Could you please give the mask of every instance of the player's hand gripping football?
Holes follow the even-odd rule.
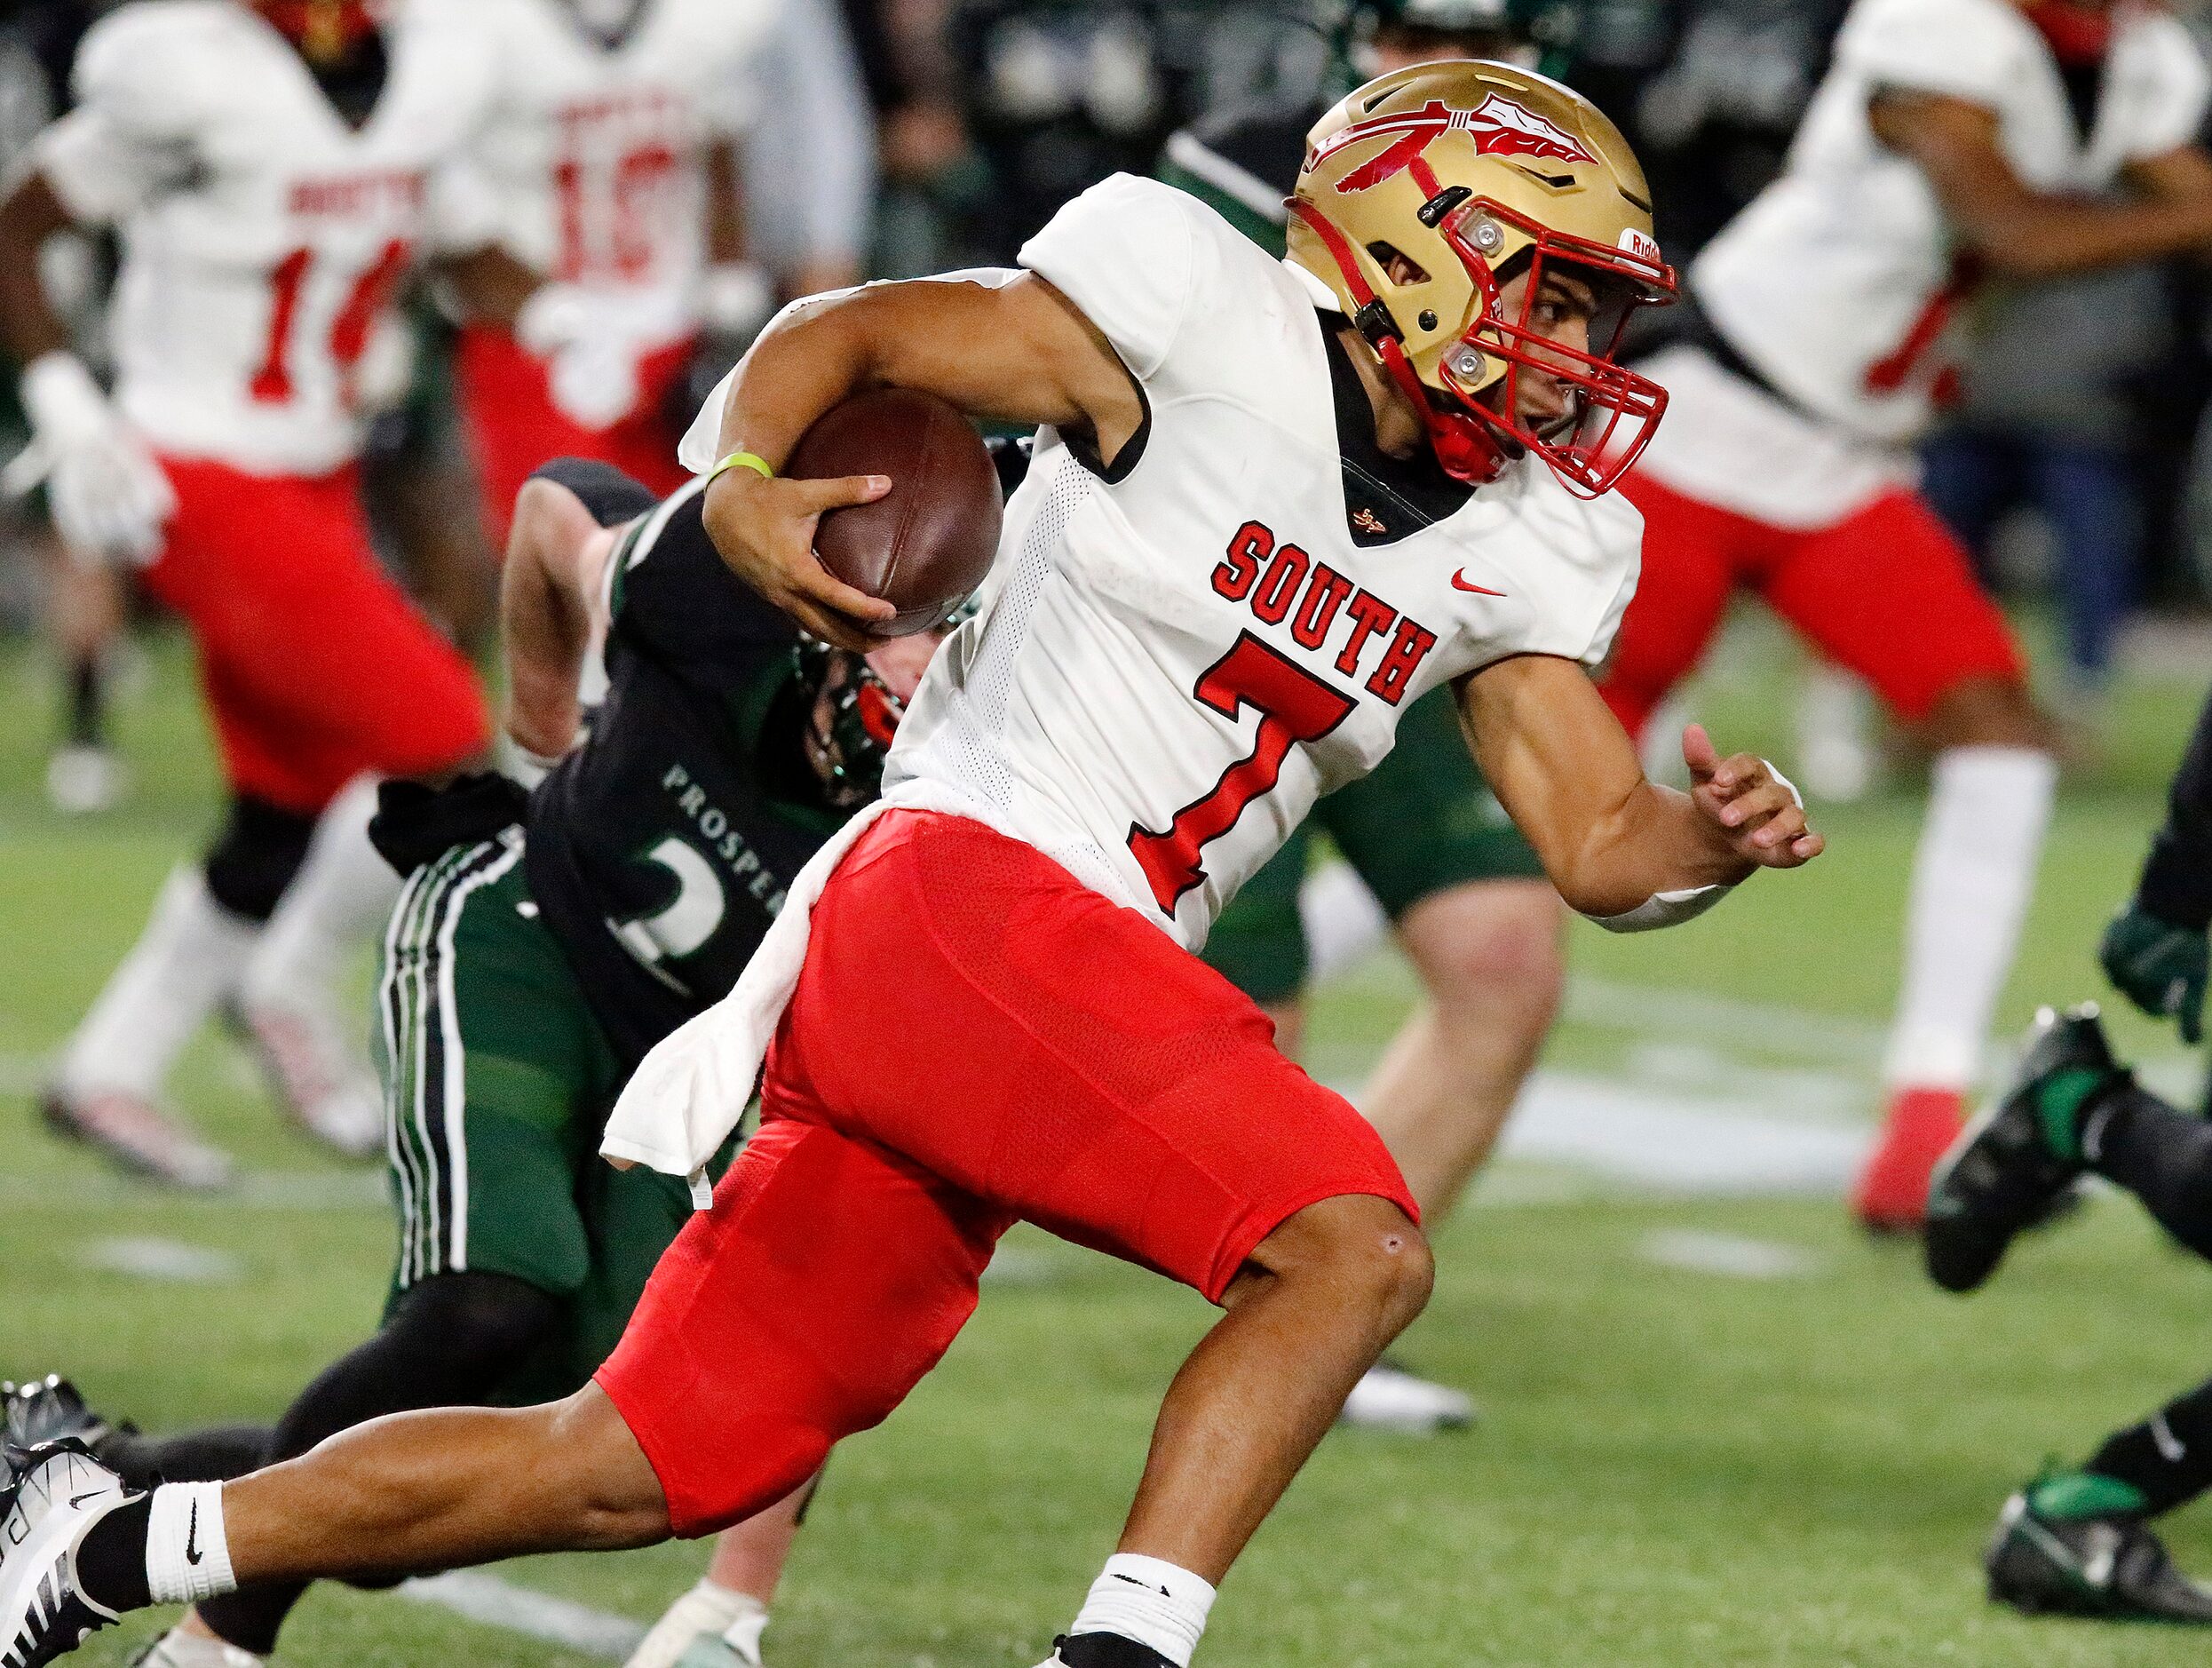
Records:
[[[1721,759],[1703,727],[1691,724],[1683,734],[1683,756],[1690,774],[1692,797],[1701,814],[1722,831],[1725,841],[1740,858],[1760,867],[1780,869],[1796,868],[1820,855],[1826,844],[1822,836],[1810,828],[1796,789],[1767,761],[1755,755],[1739,754]]]
[[[813,552],[814,531],[821,516],[832,509],[876,501],[892,489],[889,477],[871,475],[809,480],[765,479],[749,468],[725,472],[710,488],[702,511],[704,525],[726,565],[748,585],[817,639],[862,654],[882,643],[880,627],[897,616],[897,608],[835,577]]]

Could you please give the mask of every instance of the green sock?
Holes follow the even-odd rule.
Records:
[[[2081,1114],[2092,1097],[2112,1081],[2108,1074],[2084,1068],[2070,1068],[2054,1075],[2038,1088],[2034,1102],[2048,1145],[2061,1157],[2071,1161],[2080,1159]]]
[[[2046,1475],[2031,1485],[2027,1491],[2030,1506],[2042,1517],[2060,1521],[2074,1521],[2096,1517],[2143,1515],[2149,1504],[2142,1490],[2115,1478],[2092,1472],[2064,1472]]]

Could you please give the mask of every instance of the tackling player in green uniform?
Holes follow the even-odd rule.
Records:
[[[1299,904],[1316,828],[1325,831],[1385,910],[1431,998],[1395,1040],[1360,1099],[1431,1223],[1442,1219],[1490,1153],[1548,1032],[1563,988],[1562,908],[1536,857],[1471,763],[1448,690],[1436,691],[1407,711],[1393,752],[1373,774],[1322,799],[1311,819],[1245,886],[1216,925],[1204,957],[1268,1011],[1285,1052],[1296,1052],[1312,956]],[[1161,176],[1207,202],[1266,249],[1283,253],[1289,195],[1312,126],[1356,82],[1419,62],[1457,58],[1502,60],[1533,68],[1566,43],[1575,9],[1557,0],[1354,0],[1339,39],[1352,75],[1312,101],[1232,110],[1175,134],[1167,148]],[[1467,1424],[1474,1410],[1464,1393],[1422,1379],[1387,1362],[1365,1377],[1345,1406],[1347,1421],[1419,1432]],[[1379,480],[1368,481],[1374,502],[1350,506],[1356,523],[1370,517],[1378,539],[1405,510]],[[1347,469],[1347,494],[1361,485]]]
[[[1931,1277],[1950,1291],[1974,1291],[1991,1276],[2017,1234],[2045,1218],[2083,1173],[2095,1172],[2135,1195],[2176,1243],[2212,1259],[2212,1122],[2168,1104],[2138,1084],[2113,1057],[2093,1005],[2063,1015],[2042,1013],[2011,1092],[1966,1131],[1934,1175],[1923,1243]],[[2212,1490],[2212,1381],[2176,1398],[2145,1420],[2111,1434],[2080,1467],[2049,1466],[2009,1499],[1985,1560],[1990,1597],[2021,1610],[2212,1625],[2212,1590],[2176,1571],[2149,1523]],[[2168,817],[2152,845],[2133,897],[2106,931],[2098,957],[2112,982],[2148,1015],[2174,1019],[2185,1042],[2201,1040],[2212,906],[2212,701],[2208,701],[2170,793]]]
[[[701,526],[702,481],[664,502],[607,465],[563,458],[545,466],[520,494],[503,580],[503,631],[511,680],[510,736],[550,771],[533,794],[503,777],[472,776],[442,790],[389,783],[372,838],[408,880],[385,935],[377,1016],[400,1247],[383,1329],[311,1384],[262,1443],[234,1430],[154,1441],[112,1430],[75,1404],[75,1429],[128,1475],[219,1480],[305,1450],[336,1432],[394,1411],[561,1396],[585,1382],[621,1336],[648,1275],[694,1208],[684,1184],[643,1168],[618,1172],[597,1159],[601,1124],[630,1070],[661,1038],[726,993],[780,909],[786,883],[854,808],[874,798],[896,722],[938,639],[935,632],[891,641],[865,658],[815,643],[730,573]],[[757,1664],[759,1636],[805,1491],[725,1537],[712,1578],[686,1597],[633,1661]],[[147,1654],[150,1668],[258,1668],[303,1589],[257,1588],[203,1603]],[[14,1417],[52,1435],[69,1425],[73,1391],[35,1385]],[[587,711],[579,692],[592,644],[604,642],[604,693]]]

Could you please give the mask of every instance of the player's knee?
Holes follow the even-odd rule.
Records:
[[[1931,752],[1967,746],[2002,746],[2055,751],[2058,738],[2051,720],[2037,707],[2022,681],[2010,677],[1978,676],[1954,685],[1936,701],[1916,727],[1919,740]]]
[[[210,895],[227,912],[256,923],[267,921],[304,862],[315,826],[315,816],[290,811],[245,794],[234,798],[224,825],[204,862],[203,871]]]
[[[548,1469],[540,1474],[559,1485],[542,1497],[565,1500],[568,1540],[580,1550],[611,1550],[655,1545],[672,1534],[668,1502],[658,1478],[612,1400],[594,1383],[565,1400],[529,1411],[540,1426],[538,1447]]]
[[[413,1286],[400,1298],[385,1327],[393,1336],[420,1343],[425,1361],[437,1361],[454,1382],[490,1385],[511,1371],[555,1329],[561,1313],[559,1299],[519,1279],[496,1274],[467,1272],[436,1275]]]
[[[1387,1340],[1411,1322],[1425,1307],[1433,1286],[1434,1263],[1425,1235],[1396,1203],[1376,1195],[1345,1195],[1320,1202],[1296,1213],[1270,1235],[1255,1253],[1253,1263],[1274,1277],[1300,1283]]]
[[[1470,1017],[1492,1025],[1504,1020],[1541,1031],[1550,1024],[1564,989],[1563,907],[1556,893],[1546,882],[1528,881],[1468,885],[1421,902],[1400,924],[1439,1012],[1448,1021]]]

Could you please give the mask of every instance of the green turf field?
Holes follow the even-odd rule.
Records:
[[[2018,1621],[1984,1606],[1974,1555],[2005,1491],[2047,1451],[2072,1453],[2208,1370],[2212,1282],[2113,1198],[2025,1251],[1986,1295],[1966,1304],[1934,1293],[1907,1251],[1859,1241],[1831,1200],[1661,1190],[1542,1149],[1504,1162],[1476,1208],[1443,1230],[1438,1299],[1405,1347],[1414,1363],[1473,1388],[1487,1413],[1475,1432],[1428,1443],[1368,1434],[1334,1436],[1227,1585],[1201,1658],[1210,1668],[1391,1668],[1484,1663],[1583,1668],[2198,1664],[2208,1643],[2166,1632]],[[179,1088],[195,1116],[252,1165],[234,1203],[178,1202],[133,1186],[47,1140],[29,1108],[41,1060],[131,939],[161,876],[211,820],[211,774],[179,658],[165,648],[123,727],[142,787],[129,809],[85,824],[51,816],[38,790],[46,695],[35,656],[0,656],[11,724],[0,751],[0,1373],[69,1370],[104,1404],[153,1428],[274,1414],[302,1381],[373,1323],[386,1278],[390,1231],[374,1187],[279,1126],[235,1052],[214,1037],[195,1051]],[[839,1455],[767,1640],[776,1668],[1028,1668],[1066,1620],[1114,1538],[1160,1389],[1209,1316],[1200,1300],[1135,1272],[1026,1235],[965,1337],[906,1410]],[[1577,993],[1546,1067],[1555,1136],[1589,1105],[1725,1106],[1772,1127],[1832,1135],[1867,1118],[1918,806],[1909,780],[1867,805],[1827,815],[1832,854],[1803,877],[1765,878],[1694,927],[1627,941],[1577,933]],[[2126,887],[2201,689],[2143,677],[2129,685],[2108,760],[2068,786],[2005,1024],[2023,1021],[2037,1000],[2095,995],[2094,933]],[[291,1664],[498,1664],[591,1660],[401,1599],[328,1593],[312,1598],[286,1641]],[[503,1573],[531,1589],[643,1621],[697,1574],[694,1548],[530,1562]],[[1328,994],[1316,1020],[1316,1068],[1352,1083],[1402,1011],[1405,975],[1383,961]],[[1704,703],[1725,745],[1788,746],[1772,652],[1755,636]],[[2119,1037],[2178,1084],[2194,1067],[2147,1025],[2124,1021]],[[2212,1571],[2212,1517],[2193,1511],[2170,1527],[2183,1564]],[[119,1664],[149,1634],[145,1624],[109,1637],[82,1659]]]

